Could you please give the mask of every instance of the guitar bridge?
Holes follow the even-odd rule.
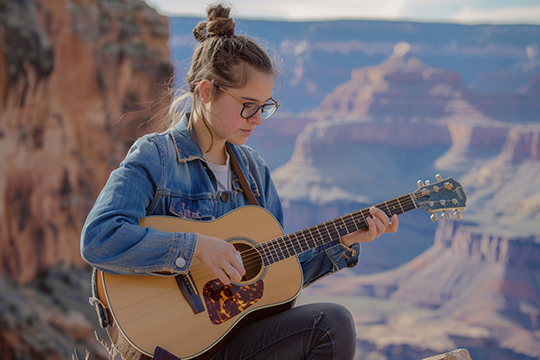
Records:
[[[186,274],[182,274],[175,276],[176,281],[179,288],[181,292],[185,299],[191,307],[195,315],[206,310],[205,309],[201,299],[201,297],[194,283],[194,281],[190,272]]]

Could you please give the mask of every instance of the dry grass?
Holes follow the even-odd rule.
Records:
[[[125,360],[115,347],[114,344],[109,345],[103,340],[99,338],[96,332],[94,332],[97,341],[105,348],[109,355],[109,360],[115,360],[118,356],[121,360]],[[77,355],[76,350],[73,356],[72,355],[72,360],[79,360],[78,353]],[[90,354],[91,353],[87,350],[85,355],[84,360],[89,360]]]

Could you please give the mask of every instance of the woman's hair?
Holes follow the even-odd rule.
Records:
[[[229,15],[231,9],[221,4],[211,5],[207,8],[207,20],[199,22],[193,30],[193,35],[199,43],[194,52],[190,69],[187,75],[187,90],[173,98],[169,111],[169,120],[170,126],[174,126],[188,109],[190,103],[193,114],[205,120],[202,110],[202,101],[199,95],[199,85],[204,80],[209,80],[225,87],[241,88],[247,85],[251,71],[254,70],[275,76],[277,72],[271,59],[265,50],[252,39],[245,35],[234,35],[235,23]],[[213,89],[213,97],[221,94]]]

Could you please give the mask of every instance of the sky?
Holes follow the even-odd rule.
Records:
[[[306,20],[362,19],[379,20],[398,20],[432,22],[442,22],[466,24],[535,24],[540,25],[540,0],[229,0],[224,2],[233,6],[233,18],[301,21]],[[169,16],[188,16],[203,17],[207,6],[216,1],[208,0],[143,0],[162,14]]]

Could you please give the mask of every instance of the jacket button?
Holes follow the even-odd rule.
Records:
[[[186,263],[186,260],[182,257],[178,257],[175,261],[175,265],[179,268],[181,268],[185,267]]]
[[[226,202],[228,199],[228,194],[224,192],[222,192],[220,197],[223,202]]]

